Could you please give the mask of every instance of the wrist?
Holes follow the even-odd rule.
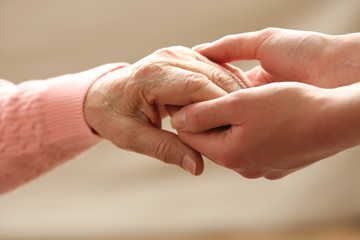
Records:
[[[88,139],[92,137],[97,138],[96,136],[92,134],[91,130],[85,119],[83,109],[84,103],[88,90],[94,82],[96,78],[102,74],[120,65],[121,64],[116,63],[114,64],[107,64],[91,69],[82,72],[55,77],[46,80],[46,91],[43,92],[41,97],[45,103],[42,109],[45,114],[45,120],[50,138],[56,141],[67,141],[71,136]]]
[[[105,127],[107,119],[108,119],[113,111],[117,108],[115,105],[119,104],[121,95],[122,95],[120,91],[122,88],[120,85],[126,81],[125,73],[127,68],[119,67],[104,74],[97,79],[90,87],[86,95],[84,103],[84,116],[85,120],[93,132],[101,136],[103,135],[103,130]]]

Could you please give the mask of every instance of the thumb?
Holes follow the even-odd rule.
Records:
[[[200,154],[196,151],[182,142],[181,141],[176,134],[163,130],[154,127],[154,126],[135,121],[132,122],[134,126],[131,127],[133,133],[130,135],[134,137],[131,142],[132,148],[133,151],[153,157],[158,159],[166,163],[174,164],[179,166],[183,168],[189,172],[194,175],[200,175],[203,171],[204,166],[202,158]]]
[[[201,54],[213,61],[219,63],[226,63],[241,60],[246,60],[257,59],[257,54],[258,50],[263,42],[269,37],[280,30],[272,28],[270,29],[266,29],[259,31],[239,34],[231,35],[226,36],[218,40],[211,43],[198,45],[193,48]]]
[[[212,100],[195,103],[187,106],[175,113],[171,113],[172,117],[171,124],[174,129],[180,130],[185,132],[198,133],[206,131],[215,128],[227,126],[233,123],[234,110],[232,106],[235,102],[231,100],[234,98],[233,93],[228,95]]]

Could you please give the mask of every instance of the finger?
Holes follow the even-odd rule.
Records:
[[[225,151],[221,151],[222,147],[226,147],[226,142],[225,138],[229,130],[223,130],[217,129],[215,130],[209,131],[202,133],[191,133],[180,131],[178,131],[178,135],[182,142],[186,143],[187,145],[200,152],[206,157],[220,165],[223,165],[222,161],[225,157],[223,153]],[[224,146],[221,145],[224,144]]]
[[[168,111],[166,110],[165,106],[162,105],[158,106],[159,111],[158,109],[161,119],[162,119],[169,115]]]
[[[165,80],[163,81],[168,84],[155,84],[157,85],[150,88],[151,93],[147,93],[144,95],[148,98],[148,102],[151,103],[155,102],[160,105],[173,105],[182,106],[197,102],[214,99],[223,96],[228,93],[222,89],[212,82],[205,76],[199,73],[194,72],[179,68],[169,67],[169,69],[164,71],[167,75],[159,77]],[[172,81],[165,81],[170,79]]]
[[[259,65],[245,72],[245,75],[250,79],[252,80],[250,81],[254,81],[254,79],[257,79],[259,74],[263,71],[263,68]]]
[[[249,79],[250,79],[252,86],[256,87],[259,86],[266,84],[280,81],[280,79],[271,74],[266,71],[265,71],[260,65],[250,70],[245,73],[248,78]]]
[[[172,47],[177,51],[161,51],[160,54],[168,56],[174,59],[174,55],[177,60],[172,60],[174,66],[194,72],[196,72],[208,77],[208,79],[224,90],[229,93],[242,89],[247,88],[246,84],[242,83],[247,81],[246,77],[243,73],[240,79],[237,75],[236,75],[223,66],[220,65],[212,61],[200,54],[188,48],[180,47]]]
[[[180,110],[181,110],[182,107],[171,105],[165,105],[165,108],[167,112],[169,115],[170,116],[172,117],[174,114]]]
[[[284,172],[279,172],[271,173],[265,176],[266,179],[271,180],[278,180],[285,177],[286,176],[290,174],[287,172],[282,171]]]
[[[210,81],[220,88],[224,90],[227,94],[238,90],[246,88],[246,85],[235,75],[232,72],[217,64],[217,66],[211,65],[207,63],[200,61],[194,61],[189,62],[181,61],[176,61],[176,65],[178,68],[198,73],[206,77]],[[212,61],[206,60],[210,62]],[[202,57],[205,59],[207,58]]]
[[[243,71],[238,68],[233,66],[233,65],[226,63],[224,63],[220,65],[222,66],[231,72],[240,79],[240,81],[246,86],[242,88],[248,88],[252,87],[252,86],[251,82],[247,76]]]
[[[203,73],[205,75],[211,79],[215,77],[215,79],[213,79],[214,83],[225,90],[227,90],[228,93],[247,88],[250,87],[247,85],[248,81],[248,80],[244,73],[239,69],[235,70],[227,67],[226,65],[218,64],[212,61],[200,54],[197,54],[196,57],[198,60],[206,64],[207,64],[215,69],[214,73],[208,74],[212,72],[208,70]],[[228,88],[227,85],[231,85]],[[206,68],[202,68],[199,70],[204,69]],[[218,70],[219,72],[215,71]],[[227,81],[225,80],[228,79]]]
[[[259,48],[264,41],[269,37],[279,31],[279,30],[271,28],[259,31],[226,36],[216,41],[209,44],[206,44],[194,49],[208,58],[213,61],[219,63],[224,63],[236,61],[241,60],[258,59],[257,54]]]
[[[180,140],[177,135],[167,131],[161,130],[137,120],[130,120],[127,127],[129,133],[127,143],[130,147],[130,150],[156,158],[166,163],[174,164],[181,167],[194,175],[200,175],[203,171],[204,166],[202,158],[200,154],[182,142]]]
[[[189,62],[180,61],[176,64],[177,66],[187,70],[197,72],[202,74],[208,78],[211,81],[224,90],[229,93],[242,89],[247,88],[246,82],[248,82],[247,78],[245,74],[241,74],[241,78],[240,78],[228,69],[218,64],[211,61],[202,55],[195,52],[193,57],[196,57],[197,61],[193,61],[193,64],[189,64]],[[238,71],[241,72],[241,70]]]
[[[236,117],[236,114],[232,108],[233,102],[233,96],[229,95],[223,97],[209,101],[206,101],[190,105],[183,108],[172,116],[171,123],[173,128],[188,132],[197,133],[209,130],[215,128],[233,124]]]

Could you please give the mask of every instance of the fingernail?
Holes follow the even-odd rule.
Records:
[[[182,160],[182,167],[190,173],[194,175],[195,175],[196,171],[196,163],[189,155],[185,155]]]
[[[204,48],[205,48],[211,44],[209,43],[203,43],[198,45],[197,45],[192,48],[194,50],[198,51]]]
[[[181,112],[177,114],[174,114],[176,115],[172,118],[171,123],[172,127],[175,129],[184,129],[186,126],[185,112]]]

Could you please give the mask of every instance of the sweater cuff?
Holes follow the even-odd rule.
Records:
[[[49,79],[47,80],[46,89],[43,93],[44,104],[43,108],[45,117],[45,121],[49,132],[50,138],[55,142],[67,141],[69,138],[73,141],[90,140],[96,141],[101,139],[99,135],[93,133],[92,129],[88,125],[85,120],[83,107],[86,95],[89,89],[94,82],[101,77],[106,74],[117,69],[128,66],[126,63],[117,63],[113,64],[108,64],[101,66],[79,73],[66,75]]]

